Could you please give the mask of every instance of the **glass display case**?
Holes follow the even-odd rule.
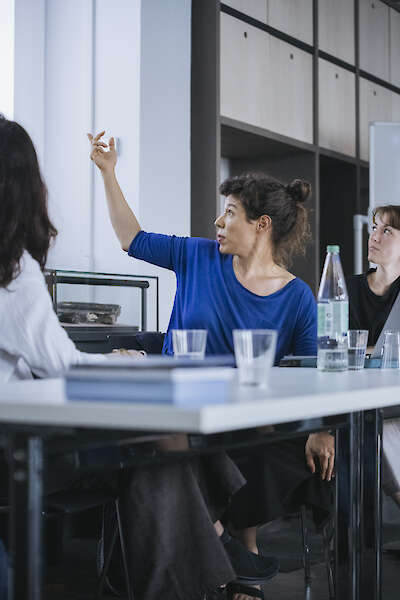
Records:
[[[159,284],[157,276],[117,274],[59,270],[45,270],[46,281],[56,314],[67,333],[80,350],[88,352],[107,352],[116,347],[128,347],[128,340],[138,332],[159,331]]]

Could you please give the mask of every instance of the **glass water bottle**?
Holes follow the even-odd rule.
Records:
[[[324,371],[342,371],[348,369],[348,348],[347,344],[348,316],[348,296],[339,254],[339,246],[330,244],[327,248],[327,253],[317,299],[318,305],[318,351],[317,368]]]

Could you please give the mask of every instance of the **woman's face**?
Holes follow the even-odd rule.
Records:
[[[378,265],[387,266],[400,262],[400,231],[387,224],[386,215],[382,214],[375,217],[368,243],[368,260]]]
[[[246,214],[242,204],[240,200],[231,194],[226,199],[224,212],[216,219],[215,224],[217,230],[216,237],[219,247],[219,251],[223,254],[235,254],[243,256],[247,256],[254,246],[256,237],[258,221],[247,221]]]

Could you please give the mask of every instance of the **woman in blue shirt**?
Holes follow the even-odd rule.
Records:
[[[208,329],[207,354],[233,353],[232,330],[237,329],[278,329],[278,340],[275,360],[276,364],[285,354],[316,355],[316,304],[310,288],[285,268],[294,252],[302,251],[309,234],[307,214],[303,204],[310,194],[310,184],[298,179],[287,186],[264,175],[252,174],[232,178],[222,184],[220,191],[226,198],[225,211],[216,219],[217,240],[169,236],[144,232],[127,203],[119,187],[114,170],[117,159],[113,137],[109,143],[109,152],[104,151],[105,144],[100,140],[104,132],[93,138],[89,135],[92,146],[91,158],[99,168],[103,177],[111,221],[122,248],[132,256],[174,271],[178,280],[173,309],[162,352],[172,354],[171,329]],[[231,524],[239,530],[239,536],[250,550],[257,553],[255,526],[282,511],[285,498],[309,476],[302,467],[295,477],[289,466],[288,477],[282,478],[285,484],[276,495],[272,506],[263,511],[258,510],[264,503],[263,494],[257,498],[256,521],[251,517],[254,493],[242,495],[249,517],[236,519],[235,515],[242,515],[242,502],[235,508],[235,500],[230,515]],[[330,479],[332,475],[334,451],[332,435],[323,433],[310,435],[305,446],[307,462],[312,473],[316,470],[315,458],[318,456],[322,479]],[[242,460],[241,467],[247,480],[256,479],[254,470],[248,469]],[[265,456],[273,455],[269,446]],[[290,451],[279,459],[292,456]],[[303,452],[300,460],[305,464]]]
[[[227,198],[225,212],[216,220],[217,242],[200,238],[177,237],[144,232],[124,199],[114,174],[116,155],[112,139],[110,152],[105,152],[96,144],[91,156],[101,170],[104,180],[111,220],[122,247],[129,255],[174,271],[177,279],[177,290],[163,350],[167,355],[172,353],[171,329],[207,328],[207,354],[233,353],[232,329],[270,328],[279,330],[275,363],[286,354],[292,353],[305,355],[316,354],[316,304],[310,288],[302,281],[287,271],[284,265],[293,253],[303,249],[305,240],[308,236],[308,225],[306,211],[302,203],[308,198],[310,185],[297,179],[287,187],[265,176],[236,178],[223,184],[221,191]],[[258,205],[252,200],[257,197]]]

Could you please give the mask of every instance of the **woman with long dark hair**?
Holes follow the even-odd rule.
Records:
[[[105,360],[104,356],[82,353],[78,351],[61,326],[54,312],[42,272],[45,266],[50,245],[58,233],[48,216],[46,187],[41,175],[35,149],[29,135],[22,126],[0,115],[0,347],[0,382],[32,376],[32,372],[39,377],[61,376],[71,365],[86,362],[100,362]]]
[[[125,472],[119,489],[134,591],[141,600],[189,598],[202,600],[205,594],[234,579],[242,567],[244,555],[244,576],[265,576],[271,569],[271,563],[262,559],[248,563],[247,551],[229,541],[224,545],[217,536],[212,521],[216,521],[227,506],[230,496],[244,484],[243,477],[230,459],[224,453],[205,459],[189,458],[164,464],[157,463]],[[57,233],[48,216],[46,187],[41,176],[36,153],[28,133],[17,123],[0,116],[0,383],[20,378],[62,376],[72,364],[87,362],[101,362],[107,360],[104,356],[79,352],[60,325],[54,312],[43,274],[49,247]],[[74,482],[75,487],[82,475],[69,470],[60,474],[49,461],[45,474],[45,491],[55,491]],[[229,559],[227,552],[234,547],[234,557]]]

